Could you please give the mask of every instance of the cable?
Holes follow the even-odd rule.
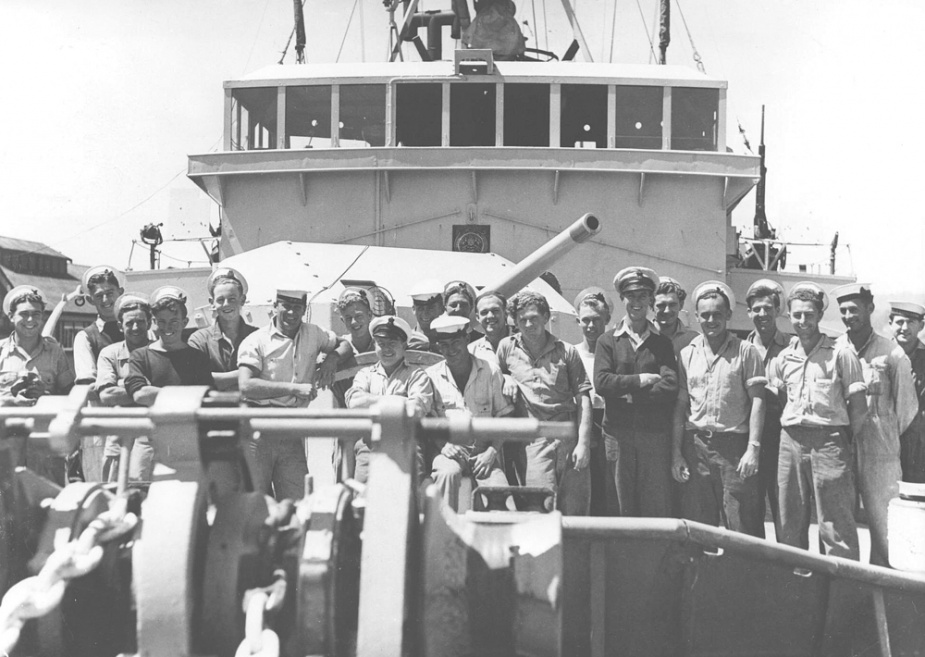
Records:
[[[247,72],[250,62],[252,56],[260,34],[265,17],[269,1],[270,0],[266,0],[265,4],[251,48],[247,59],[244,68],[244,72]]]
[[[544,20],[543,24],[544,44],[544,49],[548,51],[549,50],[548,39],[548,27],[546,5],[546,1],[542,0],[542,9]]]
[[[642,7],[641,8],[640,0],[636,0],[637,7],[639,11],[640,17],[642,21],[647,39],[649,43],[651,56],[655,57],[654,45],[650,34],[648,28]]]
[[[695,44],[682,9],[680,4],[680,0],[675,0],[686,32],[693,52],[693,58],[699,71],[704,74],[706,74],[706,70]]]
[[[334,63],[338,63],[347,37],[352,20],[358,4],[359,0],[355,0],[354,4],[349,17],[347,23],[341,43]]]
[[[615,33],[617,22],[617,0],[614,0],[613,5],[613,13],[611,31],[610,51],[609,56],[609,63],[613,63],[613,53],[614,49]]]

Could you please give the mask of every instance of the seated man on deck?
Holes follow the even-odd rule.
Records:
[[[125,380],[129,372],[130,353],[149,344],[149,333],[153,318],[148,298],[143,295],[129,292],[122,295],[115,302],[114,311],[125,339],[108,345],[101,350],[97,365],[97,375],[94,388],[103,406],[138,406],[125,388]],[[136,438],[130,452],[130,462],[128,466],[128,479],[134,481],[150,481],[153,470],[153,448],[148,438]],[[117,436],[108,436],[102,462],[102,481],[113,482],[118,480],[122,450]]]
[[[416,402],[419,414],[426,416],[432,414],[434,401],[433,384],[423,369],[408,364],[405,360],[405,354],[412,331],[407,322],[397,316],[385,315],[374,319],[369,325],[379,363],[362,369],[355,376],[353,385],[346,393],[347,408],[367,408],[376,404],[381,397],[394,396],[404,397]],[[368,480],[370,448],[363,440],[355,443],[356,465],[354,478],[363,484]],[[423,476],[424,467],[422,451],[418,449],[418,467]]]
[[[431,328],[438,348],[445,360],[428,367],[426,371],[434,385],[436,413],[448,417],[459,415],[466,417],[500,417],[511,414],[515,408],[502,394],[503,380],[498,365],[471,355],[467,348],[469,341],[469,319],[465,317],[443,315],[432,321]],[[463,475],[474,478],[478,484],[493,486],[507,486],[507,481],[501,466],[501,445],[482,442],[467,446],[457,445],[447,442],[433,459],[432,476],[445,501],[454,511],[459,509],[459,493]]]

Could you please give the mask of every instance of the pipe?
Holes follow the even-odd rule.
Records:
[[[601,220],[588,212],[545,244],[521,261],[501,279],[487,286],[480,292],[480,296],[493,292],[508,296],[519,291],[555,262],[579,244],[584,242],[601,232]]]
[[[446,25],[452,26],[456,17],[454,12],[446,12],[422,13],[416,13],[412,18],[406,40],[412,39],[418,28],[427,27],[427,51],[431,61],[439,61],[442,57],[442,28]]]

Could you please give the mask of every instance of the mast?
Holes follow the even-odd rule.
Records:
[[[665,65],[667,62],[666,52],[670,43],[670,0],[660,0],[659,19],[659,65]]]
[[[763,104],[762,108],[761,131],[759,148],[760,168],[759,170],[760,174],[759,181],[756,188],[756,204],[754,222],[755,232],[754,239],[768,239],[772,237],[771,230],[767,219],[765,207],[765,193],[767,173],[767,169],[765,165],[765,142],[764,138],[765,126],[765,107]]]
[[[303,0],[293,0],[294,16],[296,36],[296,43],[295,47],[297,64],[305,64],[305,59],[304,53],[306,42],[306,38],[304,18],[303,8],[302,4]]]

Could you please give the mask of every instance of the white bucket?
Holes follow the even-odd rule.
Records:
[[[920,496],[921,490],[909,490],[910,486],[917,488],[921,486],[900,481],[900,497],[891,500],[888,509],[889,564],[895,569],[910,572],[925,573],[925,497]]]

